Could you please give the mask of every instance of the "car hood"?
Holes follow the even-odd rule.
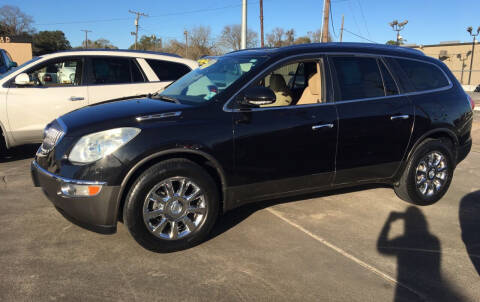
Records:
[[[101,104],[84,107],[61,116],[60,118],[67,128],[70,135],[77,132],[82,132],[86,133],[96,131],[110,129],[117,127],[130,126],[138,125],[137,117],[156,114],[180,111],[191,106],[167,102],[161,100],[146,98],[139,99],[135,99],[107,102]]]

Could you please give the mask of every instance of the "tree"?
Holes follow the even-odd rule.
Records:
[[[286,31],[282,28],[277,27],[273,29],[271,33],[266,35],[266,42],[267,46],[272,47],[279,47],[286,46],[294,44],[295,38],[295,33],[294,29],[291,29]]]
[[[223,29],[218,42],[219,47],[226,51],[232,51],[241,49],[241,25],[237,24],[232,25],[226,25]],[[252,48],[258,46],[258,34],[254,31],[249,29],[247,32],[247,48]]]
[[[160,38],[156,38],[155,34],[150,36],[142,35],[140,39],[137,44],[137,50],[144,50],[157,51],[161,49],[162,49],[162,39]],[[128,48],[131,49],[135,49],[135,44],[133,44]]]
[[[387,41],[386,44],[389,45],[403,45],[406,40],[402,39],[401,38],[397,44],[397,41],[391,40]]]
[[[62,50],[66,50],[71,48],[70,43],[66,38],[62,31],[56,30],[58,31],[41,31],[33,35],[33,54],[36,56],[54,52]]]
[[[306,36],[302,36],[295,39],[295,40],[293,44],[305,44],[312,43],[311,39],[309,38],[311,37]]]
[[[34,28],[32,27],[33,19],[32,17],[22,12],[18,7],[9,5],[5,5],[0,8],[0,22],[2,34],[7,35],[18,36],[30,34],[30,35],[34,33]]]
[[[109,40],[102,38],[96,40],[93,42],[89,41],[88,48],[107,49],[118,49],[118,47],[114,46]],[[84,46],[85,46],[83,42],[82,44]]]

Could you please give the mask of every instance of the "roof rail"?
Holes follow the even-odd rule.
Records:
[[[151,51],[143,50],[120,49],[115,49],[99,48],[93,49],[89,48],[91,49],[75,49],[63,50],[55,52],[55,53],[64,52],[85,51],[104,51],[123,52],[134,53],[153,54],[162,55],[174,57],[182,58],[182,56],[175,54],[164,52]]]

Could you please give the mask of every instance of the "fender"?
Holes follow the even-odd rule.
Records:
[[[226,197],[227,184],[224,170],[218,161],[214,157],[207,153],[202,151],[183,148],[174,148],[155,153],[148,156],[144,158],[135,164],[128,172],[122,182],[120,188],[119,194],[117,198],[116,217],[118,217],[119,208],[121,204],[123,195],[124,195],[126,187],[131,178],[136,171],[146,163],[149,161],[163,156],[175,154],[193,154],[198,155],[204,158],[213,164],[213,165],[220,177],[222,189],[223,196]]]
[[[425,139],[433,134],[441,133],[446,135],[451,138],[454,143],[454,147],[458,146],[459,143],[457,135],[451,130],[447,128],[437,128],[428,131],[418,138],[408,152],[408,154],[405,160],[401,165],[396,174],[394,179],[397,180],[401,175],[414,152],[420,143],[424,141]],[[456,149],[454,149],[453,152],[456,153]]]

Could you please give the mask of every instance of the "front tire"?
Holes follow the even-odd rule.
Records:
[[[399,198],[408,202],[419,205],[429,205],[434,203],[441,199],[447,191],[450,185],[453,176],[455,165],[451,142],[444,139],[426,139],[417,147],[407,165],[399,181],[394,187],[395,192]]]
[[[205,240],[212,228],[218,215],[219,203],[218,190],[212,178],[201,166],[187,159],[171,159],[156,164],[141,174],[132,186],[127,196],[123,214],[124,222],[133,238],[146,249],[157,252],[170,252],[189,248]]]

